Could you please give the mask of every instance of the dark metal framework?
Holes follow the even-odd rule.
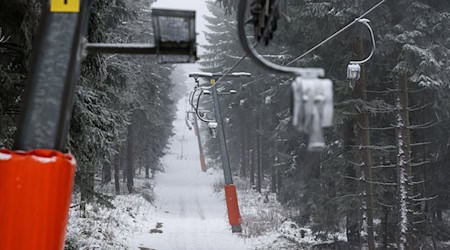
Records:
[[[34,46],[39,49],[34,50],[28,82],[25,89],[24,98],[19,118],[18,127],[14,145],[14,150],[29,150],[38,148],[53,149],[65,152],[65,148],[74,98],[75,84],[79,74],[82,53],[81,42],[87,31],[89,15],[89,1],[85,0],[81,2],[80,12],[68,13],[50,12],[49,8],[44,7],[38,36]]]
[[[164,9],[152,9],[152,15],[154,34],[154,44],[145,43],[141,44],[121,44],[99,43],[89,43],[85,46],[88,53],[96,53],[139,54],[158,55],[158,63],[193,63],[198,59],[196,45],[195,16],[195,11],[168,10]]]
[[[51,12],[48,3],[43,5],[41,22],[35,45],[36,48],[33,53],[31,67],[23,99],[14,146],[14,150],[55,149],[59,151],[66,151],[66,145],[75,93],[75,88],[79,75],[81,63],[85,50],[90,53],[158,54],[160,63],[168,62],[172,63],[193,62],[197,59],[196,50],[195,11],[178,11],[153,9],[153,15],[155,31],[155,46],[148,44],[113,44],[83,43],[83,39],[87,34],[90,10],[93,0],[80,0],[80,12]],[[168,20],[169,24],[165,26],[165,31],[158,27]],[[178,32],[184,28],[188,28],[185,34],[179,35]],[[168,34],[159,34],[164,31]]]

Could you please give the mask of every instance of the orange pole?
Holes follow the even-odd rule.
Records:
[[[241,222],[241,217],[239,209],[237,196],[236,187],[233,183],[229,185],[225,185],[224,187],[225,191],[226,202],[228,213],[229,222],[231,226],[239,226],[240,228]]]
[[[206,170],[206,163],[204,154],[200,154],[201,168],[203,172],[206,172],[207,168]]]
[[[64,248],[64,242],[75,172],[75,161],[71,155],[52,150],[35,150],[27,152],[17,152],[6,150],[0,150],[0,192],[1,196],[0,209],[0,249],[29,250],[60,250]]]

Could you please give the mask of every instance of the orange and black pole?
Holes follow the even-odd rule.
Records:
[[[242,228],[241,223],[242,221],[239,209],[236,187],[233,182],[232,172],[230,163],[225,135],[225,130],[219,101],[218,97],[219,93],[218,94],[216,83],[222,79],[227,78],[231,78],[250,77],[252,74],[243,72],[227,74],[228,75],[219,74],[215,74],[200,72],[202,73],[193,73],[189,74],[189,77],[195,78],[197,83],[198,78],[204,78],[209,80],[213,100],[215,117],[217,124],[217,134],[221,156],[225,182],[224,189],[229,222],[233,233],[237,233],[242,232]]]
[[[75,172],[75,161],[71,154],[67,152],[66,143],[74,97],[75,87],[79,72],[81,56],[81,39],[86,33],[88,22],[88,0],[53,0],[44,2],[38,36],[34,44],[31,67],[28,77],[13,150],[0,150],[0,192],[2,196],[0,204],[0,249],[33,249],[44,250],[63,249]]]
[[[236,187],[233,182],[232,173],[230,163],[225,135],[225,128],[224,128],[222,115],[218,98],[217,88],[215,79],[211,79],[210,82],[212,86],[212,95],[214,104],[214,108],[215,116],[217,122],[218,138],[222,159],[223,170],[224,172],[225,186],[224,186],[226,202],[228,213],[229,222],[232,228],[232,233],[242,232],[241,221],[241,217],[238,204],[238,200],[237,196]]]
[[[143,44],[86,44],[82,42],[88,31],[90,6],[95,0],[47,0],[43,2],[39,29],[33,51],[31,67],[25,89],[13,150],[0,150],[0,192],[2,196],[0,203],[0,249],[26,250],[31,249],[43,250],[64,249],[64,241],[75,171],[75,160],[67,151],[66,146],[75,92],[75,88],[79,75],[81,62],[84,52],[99,53],[149,54],[168,55],[176,55],[175,58],[160,58],[161,63],[184,63],[197,61],[195,35],[195,11],[185,11],[153,10],[152,16],[166,21],[169,16],[180,23],[169,30],[156,29],[155,34],[155,45]],[[161,39],[161,31],[168,32],[188,32],[188,41],[177,41],[177,47],[174,42]]]

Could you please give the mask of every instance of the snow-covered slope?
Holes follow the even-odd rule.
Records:
[[[175,135],[172,139],[170,153],[163,160],[165,167],[165,173],[157,174],[155,182],[155,190],[157,211],[152,215],[151,222],[145,231],[136,233],[132,241],[132,249],[146,248],[153,249],[182,249],[211,250],[215,249],[232,250],[251,249],[243,238],[231,233],[231,229],[227,222],[226,207],[223,197],[213,193],[213,184],[217,178],[222,178],[220,172],[214,171],[209,171],[205,173],[201,171],[197,142],[194,132],[187,129],[184,121],[186,102],[182,99],[178,106],[177,120],[175,122]],[[183,158],[180,159],[182,147],[180,142],[183,137]]]

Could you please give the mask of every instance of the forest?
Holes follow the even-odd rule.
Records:
[[[269,45],[257,47],[260,54],[274,63],[299,67],[317,67],[325,69],[326,77],[333,81],[334,97],[334,125],[324,130],[326,146],[322,152],[308,152],[308,137],[292,128],[292,78],[263,71],[247,58],[235,70],[253,74],[251,79],[227,81],[220,85],[219,91],[236,90],[237,94],[220,98],[233,174],[263,196],[272,192],[284,208],[297,211],[288,219],[300,225],[311,228],[316,238],[327,239],[337,233],[344,233],[347,240],[342,249],[445,249],[450,238],[450,118],[450,35],[450,1],[389,0],[368,15],[377,46],[370,61],[362,65],[360,79],[352,84],[346,77],[348,62],[365,58],[372,49],[371,37],[364,26],[356,24],[307,56],[293,62],[296,57],[330,36],[379,2],[375,0],[344,0],[337,1],[281,0],[278,26]],[[160,160],[164,156],[173,132],[177,100],[188,95],[189,89],[180,83],[185,76],[173,75],[176,66],[158,65],[153,57],[116,55],[89,55],[82,64],[72,116],[68,146],[77,159],[77,169],[72,203],[82,212],[87,204],[111,205],[115,195],[136,193],[135,179],[143,177],[149,179],[162,170]],[[18,115],[29,68],[43,0],[18,0],[0,2],[0,148],[12,148]],[[91,16],[88,37],[89,42],[142,42],[152,39],[150,9],[155,0],[96,0]],[[199,64],[202,72],[225,73],[245,54],[236,33],[236,0],[206,1],[211,14],[204,17],[207,22],[205,35],[209,44],[201,45],[205,52],[200,57]],[[201,126],[208,165],[220,166],[220,154],[217,141],[209,135],[207,124]],[[204,96],[201,107],[212,111],[212,103]],[[106,185],[111,185],[113,191],[104,191]]]
[[[349,61],[365,59],[372,48],[370,35],[362,25],[355,25],[309,55],[295,62],[295,66],[325,68],[326,76],[334,82],[334,127],[325,130],[326,147],[323,152],[307,152],[307,137],[291,128],[291,78],[267,73],[255,67],[249,59],[239,65],[238,70],[252,73],[253,80],[229,83],[225,88],[236,89],[239,94],[222,100],[224,117],[230,118],[226,130],[228,144],[235,145],[230,151],[235,173],[250,182],[258,192],[276,192],[279,202],[300,212],[293,220],[302,225],[309,224],[318,235],[326,236],[338,232],[345,231],[349,243],[356,248],[381,249],[443,249],[438,242],[449,241],[448,207],[449,149],[449,90],[448,86],[449,48],[448,26],[450,22],[450,3],[443,1],[388,1],[367,16],[374,31],[377,46],[373,58],[363,66],[360,79],[353,87],[346,75]],[[260,54],[281,65],[289,64],[296,57],[327,38],[379,2],[370,0],[358,1],[297,1],[280,2],[280,9],[288,18],[281,18],[270,46],[259,49]],[[214,16],[207,18],[211,32],[206,35],[210,45],[204,46],[207,51],[200,62],[204,70],[211,72],[223,72],[244,55],[236,35],[236,1],[222,1],[222,8],[209,1],[209,7]],[[219,156],[214,141],[209,140],[208,154]]]

